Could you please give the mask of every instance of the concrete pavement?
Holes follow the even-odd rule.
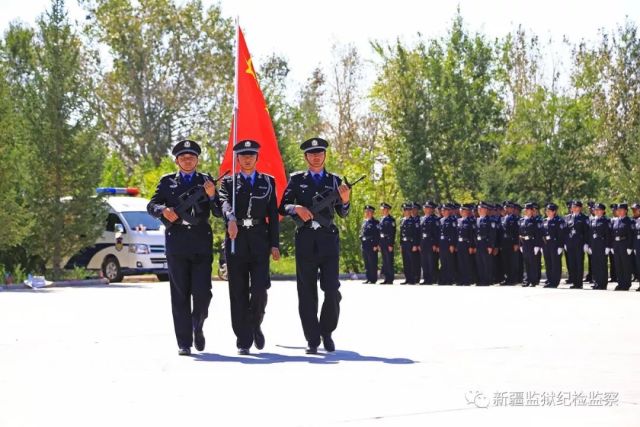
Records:
[[[338,350],[333,354],[304,355],[305,343],[298,317],[295,282],[273,282],[263,328],[268,342],[264,350],[245,357],[237,356],[230,321],[226,283],[215,281],[210,316],[205,326],[207,349],[190,357],[178,357],[172,328],[168,283],[120,284],[96,287],[0,292],[0,426],[180,426],[197,424],[223,426],[408,426],[421,425],[526,426],[640,426],[640,292],[625,292],[507,287],[368,286],[356,281],[344,281],[341,322],[334,336]]]

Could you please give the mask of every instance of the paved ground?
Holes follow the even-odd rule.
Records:
[[[190,358],[177,357],[171,322],[168,283],[127,284],[88,288],[63,288],[32,291],[0,291],[0,426],[180,426],[196,424],[211,426],[466,426],[640,426],[640,292],[624,292],[508,287],[480,288],[364,285],[357,282],[343,282],[342,320],[334,337],[339,350],[332,354],[305,356],[294,282],[274,282],[264,325],[267,345],[263,351],[247,357],[237,357],[231,330],[226,283],[214,282],[212,310],[206,326],[207,350]]]

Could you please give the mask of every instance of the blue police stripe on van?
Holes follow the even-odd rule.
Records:
[[[80,251],[69,259],[69,260],[64,267],[66,269],[71,269],[75,267],[86,267],[89,263],[92,258],[100,251],[109,247],[115,247],[115,244],[111,243],[102,243],[89,247],[85,248]],[[123,251],[127,246],[129,245],[123,245]]]

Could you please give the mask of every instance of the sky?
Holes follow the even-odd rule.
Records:
[[[640,25],[640,0],[581,1],[577,0],[421,0],[317,0],[202,0],[207,5],[219,3],[225,16],[238,17],[250,51],[259,70],[260,61],[275,53],[287,58],[291,70],[290,81],[302,83],[318,65],[330,66],[332,59],[332,47],[336,44],[355,44],[364,60],[375,59],[369,44],[371,40],[394,41],[398,38],[409,43],[416,41],[418,32],[427,38],[445,36],[458,7],[470,31],[479,31],[492,38],[504,36],[521,25],[544,40],[551,38],[559,43],[565,36],[573,42],[598,39],[599,29],[612,30],[628,18]],[[0,0],[0,32],[4,32],[11,21],[18,20],[31,24],[49,6],[49,0]],[[67,0],[71,18],[81,20],[85,18],[76,0]]]

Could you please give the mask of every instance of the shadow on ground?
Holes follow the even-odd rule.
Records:
[[[196,353],[191,356],[198,361],[207,362],[231,362],[247,364],[267,364],[297,362],[302,362],[318,364],[335,364],[341,362],[378,362],[390,364],[413,364],[419,362],[406,358],[387,358],[383,357],[362,355],[354,351],[342,350],[337,350],[332,353],[320,352],[316,355],[287,355],[275,353],[263,352],[259,352],[253,353],[247,356],[229,356],[212,353]],[[278,345],[276,346],[286,349],[304,351],[305,347],[298,347]]]

